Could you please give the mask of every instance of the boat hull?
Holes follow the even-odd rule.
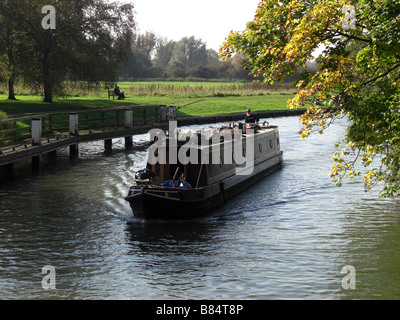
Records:
[[[129,196],[125,199],[129,202],[135,216],[144,219],[181,220],[192,219],[210,214],[215,209],[219,207],[238,194],[276,170],[282,168],[282,153],[280,152],[270,158],[255,165],[253,173],[249,175],[235,175],[223,180],[217,182],[207,187],[189,190],[182,190],[161,188],[137,187],[135,194]]]

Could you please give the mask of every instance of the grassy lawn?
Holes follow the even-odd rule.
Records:
[[[90,96],[83,98],[55,99],[53,103],[44,103],[42,97],[32,96],[17,96],[18,101],[7,100],[7,95],[0,95],[0,109],[10,115],[25,114],[34,114],[50,112],[67,111],[72,111],[85,110],[99,108],[109,108],[124,105],[132,105],[132,101],[127,101],[109,100],[106,95],[104,99],[98,96]]]
[[[216,114],[245,113],[246,109],[251,109],[254,111],[279,110],[287,109],[287,101],[290,96],[282,95],[267,95],[265,96],[255,96],[233,97],[218,97],[204,98],[205,100],[200,102],[183,108],[178,112],[178,116],[182,117],[189,116],[216,115]],[[199,99],[183,99],[178,101],[175,105],[182,106],[198,100]]]
[[[245,112],[248,107],[255,111],[274,110],[282,110],[287,108],[287,100],[295,95],[294,90],[290,90],[286,87],[280,90],[267,90],[259,85],[227,83],[207,83],[197,82],[193,83],[179,82],[124,82],[119,84],[122,90],[126,92],[127,99],[123,101],[108,99],[107,90],[105,89],[71,94],[69,98],[57,98],[52,104],[42,102],[42,97],[25,95],[17,96],[18,101],[8,101],[6,94],[0,94],[0,109],[10,115],[34,114],[61,111],[71,111],[110,108],[120,106],[130,106],[139,105],[148,106],[169,105],[181,106],[204,99],[204,101],[182,108],[178,113],[178,117],[208,115]]]

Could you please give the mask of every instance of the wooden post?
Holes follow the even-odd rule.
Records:
[[[14,121],[13,126],[14,131],[13,136],[14,140],[13,141],[15,144],[17,140],[17,127],[18,129],[17,121]]]
[[[79,135],[79,114],[77,113],[70,113],[69,116],[69,129],[70,135],[75,136]],[[77,158],[79,155],[79,144],[72,144],[74,145],[70,145],[70,158]]]
[[[170,106],[169,109],[169,120],[172,121],[176,120],[176,113],[177,109],[176,106]]]
[[[104,144],[105,146],[105,151],[107,152],[111,152],[112,150],[112,139],[107,139]]]
[[[42,132],[45,132],[46,130],[46,118],[44,117],[42,117]]]
[[[10,163],[12,164],[8,164],[4,166],[4,175],[6,178],[10,178],[14,176],[14,163]]]
[[[133,110],[131,108],[127,108],[125,109],[124,118],[124,124],[125,128],[132,128],[133,126]]]
[[[32,145],[36,146],[40,146],[41,145],[42,127],[42,119],[40,118],[33,118],[32,121],[32,141]]]
[[[89,127],[89,113],[85,113],[85,126]]]
[[[152,109],[153,110],[152,113],[154,116],[153,121],[154,119],[153,123],[158,123],[159,121],[159,108],[157,107]]]
[[[75,135],[79,135],[79,117],[78,113],[70,113],[69,116],[69,131],[70,135],[75,136]]]
[[[70,156],[71,158],[75,158],[78,157],[79,153],[79,145],[77,144],[72,144],[74,145],[70,145]]]
[[[125,137],[125,148],[128,150],[132,148],[133,148],[133,137],[131,136],[127,137]]]
[[[40,155],[38,156],[36,156],[32,157],[32,169],[35,173],[36,172],[40,171],[41,158]]]
[[[158,108],[160,108],[159,111],[160,109],[160,114],[161,122],[167,121],[167,112],[166,105],[162,105]]]
[[[53,129],[53,117],[50,113],[49,118],[49,131],[52,131]]]
[[[143,111],[143,120],[142,124],[146,124],[147,122],[147,108],[144,108]]]

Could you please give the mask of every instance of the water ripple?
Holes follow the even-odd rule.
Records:
[[[137,170],[142,169],[146,161],[146,149],[125,151],[123,141],[115,141],[113,154],[105,155],[103,143],[82,144],[80,159],[73,161],[69,159],[67,151],[60,153],[55,165],[44,169],[40,176],[31,176],[27,169],[20,174],[19,181],[0,182],[0,299],[352,299],[374,299],[395,298],[400,296],[400,286],[398,257],[400,252],[400,210],[396,200],[378,200],[377,191],[365,194],[361,182],[350,183],[341,188],[331,187],[328,175],[335,142],[345,129],[344,123],[337,123],[323,136],[316,136],[302,143],[298,138],[299,125],[296,117],[273,119],[279,125],[285,162],[283,170],[274,173],[208,216],[191,221],[174,223],[162,221],[147,222],[133,217],[128,204],[123,200]],[[51,264],[57,269],[57,291],[45,292],[41,287],[41,267]],[[342,269],[346,265],[353,265],[357,272],[357,290],[347,291],[341,287]],[[139,143],[146,141],[146,136],[141,136],[134,140]]]

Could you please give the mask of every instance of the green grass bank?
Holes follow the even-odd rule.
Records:
[[[64,97],[55,98],[53,103],[42,103],[42,97],[31,95],[22,88],[17,88],[17,101],[8,101],[4,89],[0,93],[0,109],[10,116],[16,116],[51,112],[88,110],[137,105],[144,106],[172,105],[181,106],[201,100],[201,102],[182,108],[178,113],[178,117],[193,117],[237,113],[242,113],[249,108],[255,111],[287,110],[287,100],[295,96],[295,89],[289,85],[270,87],[257,82],[244,84],[240,83],[178,82],[121,82],[119,87],[126,92],[127,99],[123,101],[108,99],[107,89],[88,89],[76,87],[67,90]]]

